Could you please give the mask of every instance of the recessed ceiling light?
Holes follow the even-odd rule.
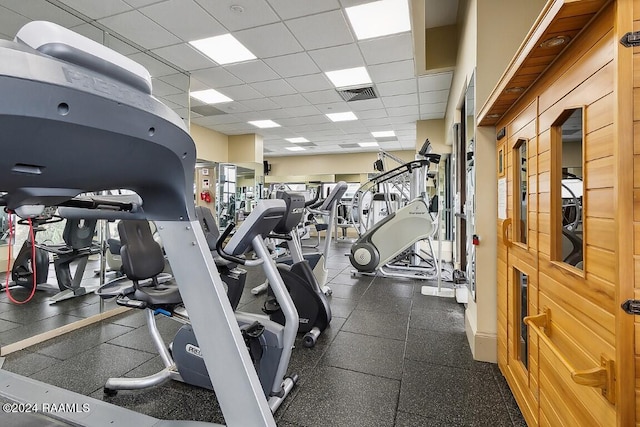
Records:
[[[248,123],[255,126],[259,128],[267,128],[280,127],[281,125],[271,120],[258,120],[256,121],[249,121]]]
[[[298,146],[294,146],[290,147],[285,147],[287,150],[292,151],[304,151],[305,149],[305,148]]]
[[[391,131],[383,131],[371,132],[372,136],[373,136],[376,138],[392,137],[396,136],[394,131],[393,130]]]
[[[193,46],[212,59],[219,64],[227,64],[255,59],[257,58],[249,50],[230,34],[223,34],[225,35],[216,36],[188,42]]]
[[[353,112],[343,112],[341,113],[334,113],[326,114],[327,117],[334,122],[345,121],[357,120],[357,118]]]
[[[194,91],[190,92],[190,96],[198,100],[208,104],[214,104],[234,101],[230,98],[213,89],[208,89],[206,90]]]
[[[524,87],[514,86],[515,87],[510,87],[505,89],[504,92],[509,94],[516,93],[520,93],[524,91],[525,89]]]
[[[342,87],[373,83],[365,67],[356,67],[347,69],[331,71],[325,73],[328,78],[337,88]]]
[[[357,144],[361,147],[376,147],[380,145],[376,142],[360,142]]]
[[[309,142],[309,140],[303,137],[297,137],[293,138],[286,138],[287,141],[293,143],[304,143]]]
[[[563,45],[569,42],[571,38],[568,36],[564,35],[561,35],[553,37],[543,41],[539,46],[539,47],[544,48],[553,48],[558,46]]]
[[[408,4],[406,0],[381,0],[347,8],[345,9],[349,20],[358,40],[362,40],[387,35],[403,32],[410,31],[411,27]]]

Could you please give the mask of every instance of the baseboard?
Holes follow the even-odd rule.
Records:
[[[465,330],[474,360],[493,363],[497,363],[497,334],[487,334],[474,331],[469,322],[467,316],[465,316]]]

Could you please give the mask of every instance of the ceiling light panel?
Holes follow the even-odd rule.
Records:
[[[371,84],[372,81],[365,67],[357,67],[353,68],[331,71],[325,73],[329,79],[337,88],[351,86],[366,84]]]
[[[199,50],[219,64],[227,64],[255,59],[257,58],[249,50],[230,34],[223,34],[225,35],[216,36],[188,42],[193,46]]]
[[[292,151],[304,151],[305,149],[305,148],[298,146],[293,146],[289,147],[285,147],[287,150]]]
[[[190,96],[198,100],[207,104],[214,104],[228,102],[234,101],[228,97],[213,89],[208,89],[206,90],[194,91],[190,92]]]
[[[393,34],[410,31],[411,27],[407,0],[382,0],[351,7],[345,9],[349,20],[358,40],[363,40]]]
[[[303,137],[297,137],[293,138],[286,138],[286,140],[292,143],[304,143],[309,142],[309,140]]]
[[[371,132],[371,135],[375,137],[376,138],[393,137],[396,136],[395,132],[392,130],[390,131],[381,131]]]
[[[357,120],[357,119],[356,115],[352,112],[342,112],[340,113],[334,113],[326,114],[326,115],[331,121],[335,122],[348,121]]]
[[[377,147],[380,145],[376,142],[360,142],[357,144],[361,147]]]
[[[277,123],[271,120],[257,120],[255,121],[249,121],[248,123],[259,128],[270,128],[279,127],[281,126]]]

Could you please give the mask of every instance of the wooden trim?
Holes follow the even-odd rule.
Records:
[[[633,238],[633,226],[632,219],[635,213],[633,200],[634,150],[634,111],[633,87],[634,77],[640,75],[640,69],[634,69],[633,58],[634,49],[626,48],[617,42],[614,51],[614,62],[616,66],[613,89],[616,95],[613,103],[615,120],[613,125],[614,157],[614,197],[614,205],[616,213],[615,225],[617,270],[616,291],[615,301],[618,310],[614,311],[616,319],[616,344],[615,348],[616,370],[616,392],[619,397],[617,405],[616,416],[618,426],[633,425],[639,421],[636,417],[635,383],[638,373],[635,368],[634,351],[634,317],[624,313],[620,306],[625,300],[634,298],[634,275]],[[626,33],[634,30],[633,16],[639,7],[639,1],[617,1],[614,25],[614,41],[618,40]]]
[[[77,321],[54,329],[5,346],[0,347],[0,356],[5,356],[15,352],[29,347],[76,330],[80,329],[84,327],[131,310],[129,307],[117,307],[116,308]]]

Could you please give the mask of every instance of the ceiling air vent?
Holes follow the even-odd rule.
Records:
[[[366,87],[362,87],[345,89],[338,89],[337,91],[340,96],[347,102],[372,99],[379,98],[371,85]]]

